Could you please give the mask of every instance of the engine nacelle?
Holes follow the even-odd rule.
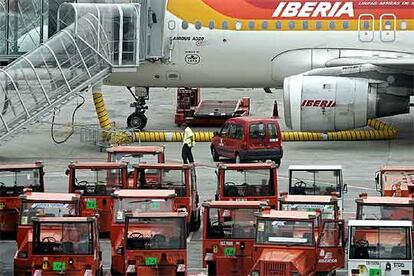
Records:
[[[293,130],[302,131],[319,131],[323,132],[353,129],[366,126],[369,119],[406,113],[409,112],[409,95],[399,93],[400,89],[396,87],[391,87],[382,81],[373,80],[361,78],[337,77],[333,76],[317,76],[295,75],[284,79],[284,112],[286,125]]]

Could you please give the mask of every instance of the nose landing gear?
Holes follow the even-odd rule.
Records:
[[[148,106],[146,106],[146,102],[149,98],[149,88],[147,87],[136,87],[135,90],[135,94],[132,90],[131,87],[127,87],[128,90],[131,94],[135,100],[135,102],[130,103],[130,107],[136,108],[134,112],[128,116],[127,120],[127,124],[128,128],[138,129],[141,130],[146,126],[147,122],[147,118],[145,114],[146,110],[148,110]]]

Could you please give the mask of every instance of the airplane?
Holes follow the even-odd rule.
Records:
[[[245,88],[283,88],[286,125],[293,130],[304,131],[332,131],[352,129],[367,126],[367,119],[409,113],[409,97],[414,94],[414,1],[333,0],[329,1],[243,0],[152,0],[153,24],[162,24],[163,38],[160,42],[165,58],[144,64],[133,73],[115,72],[103,83],[110,85],[127,85],[143,92],[139,98],[136,116],[140,116],[140,108],[144,108],[149,87],[192,87]],[[165,13],[162,21],[156,19],[163,17],[155,12]]]
[[[136,100],[132,105],[136,110],[127,118],[128,126],[143,130],[147,121],[146,113],[150,87],[171,87],[262,88],[267,92],[274,88],[283,89],[284,117],[287,127],[299,131],[332,131],[352,129],[366,126],[369,119],[408,113],[410,108],[410,96],[414,94],[414,0],[392,1],[368,0],[324,0],[320,1],[302,0],[135,0],[139,5],[139,28],[134,29],[127,25],[120,29],[118,51],[125,50],[118,57],[122,64],[124,57],[131,56],[131,43],[140,48],[134,54],[139,56],[140,64],[132,63],[126,66],[114,66],[103,84],[117,86],[126,86]],[[71,4],[61,4],[58,13],[63,21],[67,18],[64,7]],[[112,13],[106,13],[113,17],[101,21],[115,20]]]

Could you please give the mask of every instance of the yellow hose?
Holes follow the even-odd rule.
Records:
[[[282,132],[282,141],[345,141],[368,140],[382,140],[395,138],[397,134],[397,130],[393,127],[378,120],[373,119],[368,121],[368,125],[374,130],[351,130],[325,133],[317,132],[302,132],[286,131]],[[146,131],[144,132],[134,132],[132,140],[136,142],[181,142],[183,139],[183,132]],[[194,132],[196,142],[210,142],[213,136],[213,132],[205,131]]]
[[[93,95],[93,99],[98,118],[99,123],[101,128],[107,130],[112,129],[112,127],[111,123],[109,119],[109,115],[106,109],[105,104],[103,97],[103,94],[100,92],[94,92]]]
[[[93,98],[100,126],[103,131],[103,139],[107,142],[114,145],[129,144],[135,142],[182,142],[183,138],[183,132],[154,131],[133,132],[122,130],[116,130],[110,122],[109,115],[106,109],[102,93],[100,92],[93,92]],[[367,140],[381,140],[392,139],[396,137],[398,132],[394,127],[376,119],[370,119],[367,124],[373,129],[367,130],[350,130],[324,133],[318,132],[306,132],[282,131],[282,141],[344,141]],[[213,132],[209,131],[201,131],[199,132],[194,132],[196,142],[210,142],[213,136]]]

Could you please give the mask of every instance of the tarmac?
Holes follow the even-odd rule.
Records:
[[[411,113],[382,119],[399,129],[398,139],[389,141],[325,142],[287,142],[283,144],[284,156],[278,173],[279,191],[287,191],[287,167],[294,164],[343,165],[344,182],[348,184],[348,193],[344,195],[345,218],[352,218],[355,212],[355,199],[360,193],[365,192],[376,196],[374,175],[381,165],[390,164],[413,164],[414,157],[414,111],[411,107]],[[106,159],[106,153],[100,152],[103,148],[85,140],[93,137],[92,133],[80,134],[80,128],[76,129],[75,134],[64,144],[55,144],[51,138],[51,119],[47,118],[41,125],[35,126],[25,134],[8,143],[0,148],[0,164],[32,162],[38,160],[43,160],[45,165],[45,183],[47,192],[68,192],[68,179],[64,172],[70,161],[80,160],[101,161]],[[282,93],[276,89],[272,95],[258,89],[202,89],[202,99],[239,99],[246,95],[251,98],[251,113],[255,116],[271,116],[274,100],[278,100],[281,128],[286,129],[283,118]],[[177,130],[174,121],[176,90],[171,89],[158,88],[150,91],[147,130]],[[214,172],[216,166],[211,157],[209,143],[197,143],[193,151],[197,166],[198,187],[201,201],[213,198],[216,188],[216,180]],[[127,117],[133,110],[128,106],[132,99],[126,88],[104,86],[103,92],[111,120],[119,127],[125,127]],[[194,275],[202,271],[201,230],[189,236],[188,254],[190,270]],[[62,141],[69,132],[72,112],[79,100],[74,100],[57,113],[56,122],[62,125],[55,126],[55,138]],[[12,275],[13,259],[16,249],[15,241],[0,241],[0,275]],[[85,92],[86,103],[76,115],[75,123],[89,126],[98,124],[90,92]],[[166,161],[181,161],[181,143],[166,143]],[[108,240],[102,240],[105,271],[110,270],[110,244]]]

